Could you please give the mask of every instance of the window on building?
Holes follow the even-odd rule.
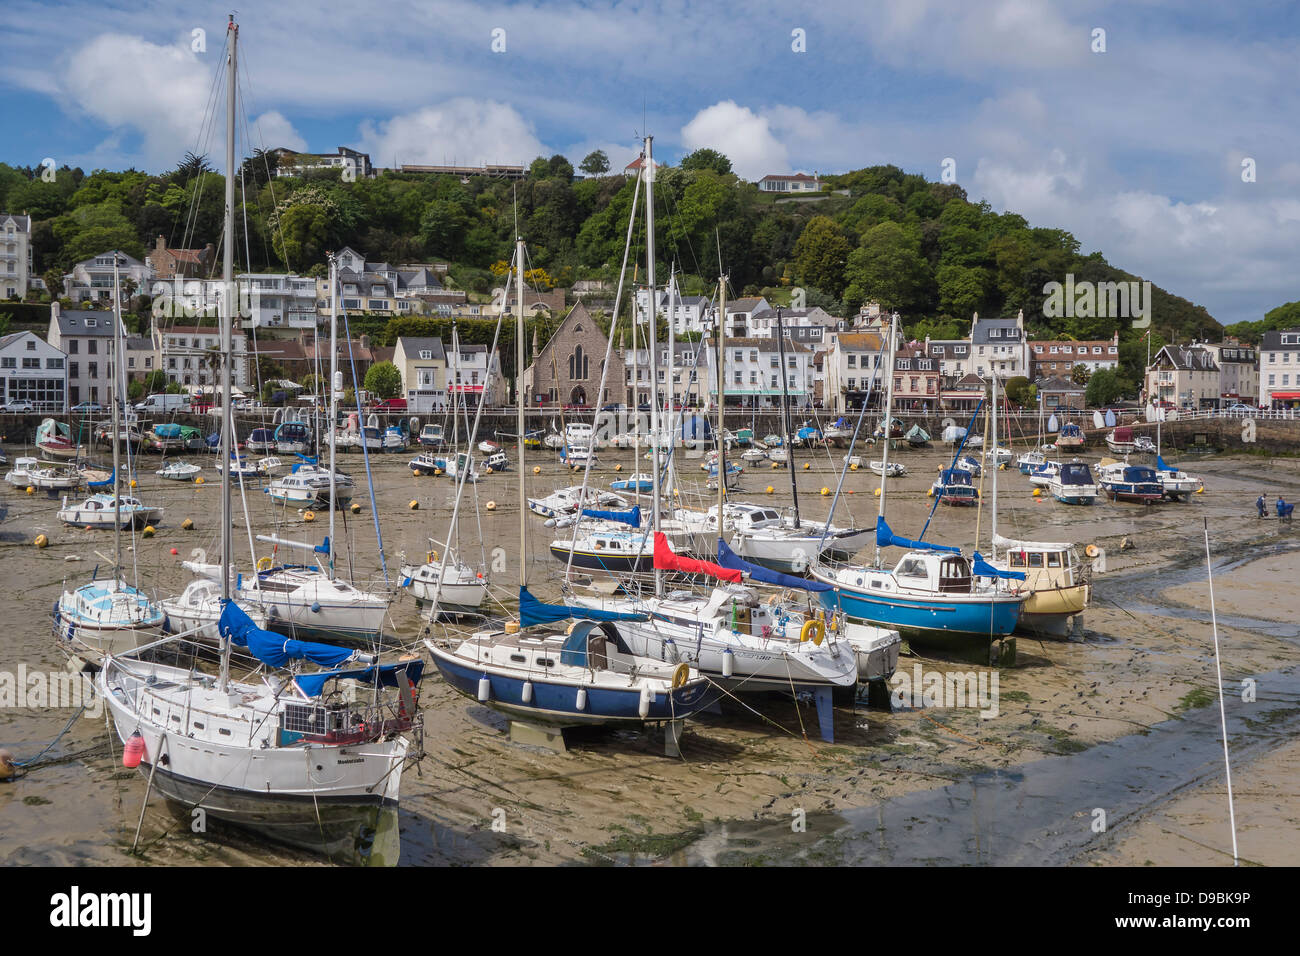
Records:
[[[87,354],[97,354],[97,341],[91,338],[88,342]]]

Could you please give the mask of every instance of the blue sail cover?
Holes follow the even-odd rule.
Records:
[[[228,601],[223,608],[218,623],[219,633],[229,637],[234,644],[247,647],[256,658],[270,666],[281,667],[292,659],[306,659],[326,667],[333,667],[353,658],[355,652],[350,649],[327,644],[307,642],[286,638],[282,635],[260,629],[236,603]]]
[[[1159,471],[1172,471],[1176,469],[1166,464],[1162,457],[1158,453],[1156,461],[1156,466]]]
[[[397,671],[405,669],[407,679],[419,684],[423,674],[424,662],[419,659],[358,669],[325,671],[296,676],[293,681],[307,695],[313,697],[319,696],[326,682],[332,679],[353,679],[369,684],[374,684],[377,676],[381,686],[396,687],[398,678]]]
[[[741,571],[754,580],[779,586],[820,592],[832,590],[833,586],[819,581],[802,578],[778,572],[747,562],[733,551],[723,539],[718,540],[718,563],[725,568]]]
[[[915,550],[927,550],[954,553],[960,553],[960,548],[921,541],[914,541],[897,536],[892,531],[883,516],[878,516],[876,536],[878,547],[895,546]]]
[[[649,616],[645,614],[613,612],[565,605],[554,605],[541,602],[525,587],[520,587],[519,599],[521,627],[526,628],[538,624],[551,623],[572,618],[602,621],[617,621],[621,620],[640,621],[647,621]]]
[[[589,517],[623,523],[635,528],[640,527],[641,521],[641,512],[639,506],[635,506],[631,511],[612,511],[584,508],[581,513],[583,517]]]
[[[977,551],[973,553],[973,568],[975,575],[983,577],[993,577],[1014,580],[1026,580],[1026,574],[1022,572],[1009,571],[999,569],[987,563]]]

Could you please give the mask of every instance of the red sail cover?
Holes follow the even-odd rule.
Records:
[[[741,571],[725,568],[717,564],[680,556],[672,551],[664,534],[656,532],[654,536],[654,565],[655,569],[707,574],[724,581],[735,583],[741,583],[743,576]]]

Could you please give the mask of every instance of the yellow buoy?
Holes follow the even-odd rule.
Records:
[[[541,473],[541,469],[540,466],[534,466],[533,471],[534,474],[536,475]]]
[[[779,463],[774,461],[773,463],[772,461],[771,467],[773,470],[777,469],[779,467]]]
[[[257,560],[256,565],[257,571],[261,572],[269,570],[273,565],[272,557],[264,556]]]
[[[1099,553],[1098,547],[1094,544],[1089,544],[1085,549],[1085,554],[1091,558],[1095,558]]]
[[[1032,492],[1032,496],[1036,498],[1040,498],[1042,493],[1040,488],[1035,488]]]
[[[497,506],[496,502],[493,500],[489,500],[485,506],[487,511],[495,511]]]
[[[859,466],[856,462],[850,464],[850,470],[855,472],[859,470]]]
[[[315,512],[308,510],[303,513],[303,520],[306,522],[311,522],[315,520]]]
[[[38,548],[44,549],[49,543],[47,535],[43,534],[39,534],[35,539],[33,543]]]
[[[811,466],[811,464],[807,462],[805,462],[803,466],[804,471],[805,470],[809,470]]]
[[[507,621],[504,627],[505,633],[510,634],[518,633],[519,629],[519,622],[515,621]]]
[[[435,467],[434,471],[434,475],[437,476],[441,475],[443,472],[441,468]]]
[[[137,488],[137,483],[136,479],[132,478],[129,483],[130,488]]]
[[[149,538],[153,537],[156,532],[154,526],[148,525],[142,530],[142,538]]]
[[[1203,494],[1205,490],[1204,485],[1202,485],[1196,490],[1195,494]]]
[[[622,468],[621,462],[620,464],[616,464],[614,470],[617,472],[621,472]]]
[[[204,478],[201,476],[199,476],[194,479],[194,483],[197,485],[201,485],[204,484]]]
[[[187,518],[183,521],[181,526],[183,530],[192,530],[194,526],[192,519]]]
[[[25,492],[28,495],[34,495],[34,487],[30,485],[26,487]]]
[[[821,496],[825,497],[830,495],[830,491],[829,487],[823,486],[820,491]]]
[[[934,492],[933,488],[932,488],[927,491],[927,497],[929,498],[933,498],[934,496]]]
[[[412,469],[412,473],[413,477],[419,477],[420,473],[418,470]]]
[[[774,493],[774,487],[770,485],[766,487],[766,493],[770,495]]]
[[[359,514],[361,511],[361,506],[359,503],[353,502],[350,507],[351,512],[354,514]]]
[[[880,497],[881,493],[881,489],[878,487],[876,488],[875,488],[873,493],[875,497]]]
[[[418,500],[412,499],[408,506],[410,510],[418,510],[419,505]]]

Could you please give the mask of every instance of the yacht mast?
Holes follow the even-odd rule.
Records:
[[[660,423],[658,403],[656,344],[657,333],[656,326],[657,311],[656,303],[654,214],[654,187],[655,169],[652,150],[653,137],[647,136],[644,142],[643,171],[646,184],[648,315],[647,339],[650,382],[651,433],[653,514],[652,527],[656,535],[660,530]],[[663,591],[663,572],[656,567],[654,573],[655,595],[661,598]]]
[[[998,458],[997,417],[998,400],[997,391],[997,374],[991,374],[992,381],[990,429],[991,453],[988,466],[993,470],[992,483],[991,512],[991,536],[990,543],[991,557],[996,560],[997,554],[996,540],[997,536],[997,508],[998,474],[999,467]]]
[[[332,252],[329,256],[330,308],[330,366],[329,379],[330,397],[328,419],[329,461],[330,477],[328,559],[331,576],[334,571],[336,492],[336,447],[337,391],[341,383],[337,364],[337,322],[338,290],[337,262]],[[364,443],[364,427],[362,433]]]
[[[516,261],[516,274],[517,309],[515,342],[516,346],[516,375],[515,379],[517,430],[519,437],[519,476],[520,588],[526,587],[527,577],[526,529],[528,511],[526,497],[525,445],[524,438],[525,430],[524,397],[522,386],[524,367],[524,288],[523,275],[524,253],[522,237],[517,237],[515,257]]]
[[[233,445],[233,404],[231,400],[231,363],[234,296],[233,283],[235,149],[235,113],[238,28],[231,14],[228,21],[229,47],[227,63],[227,94],[225,208],[223,255],[223,293],[221,297],[222,415],[220,454],[223,465],[221,499],[221,594],[223,606],[231,599],[232,524],[233,519],[230,486],[232,467],[230,456]],[[219,688],[224,692],[228,685],[232,642],[228,634],[222,634]]]
[[[878,512],[878,519],[884,517],[886,504],[886,494],[892,424],[892,405],[894,390],[895,318],[895,314],[891,314],[885,328],[886,340],[885,347],[887,360],[883,371],[886,377],[886,390],[885,415],[883,429],[883,439],[884,444]],[[875,552],[875,565],[880,568],[881,548],[877,540]]]
[[[788,402],[788,387],[782,318],[782,309],[779,305],[776,310],[777,318],[777,329],[782,405],[782,420],[784,428],[784,440],[793,501],[794,517],[794,527],[796,531],[801,527],[797,490]]]
[[[720,274],[717,316],[717,398],[718,402],[717,429],[718,455],[717,459],[718,491],[718,532],[719,540],[725,540],[725,514],[726,464],[724,429],[725,397],[725,377],[723,370],[725,351],[726,283],[728,277]]]
[[[112,378],[113,480],[115,531],[114,568],[114,582],[121,580],[121,488],[120,471],[122,432],[121,426],[122,412],[121,405],[123,393],[119,388],[119,383],[124,352],[121,334],[121,322],[119,271],[119,254],[114,250],[113,262],[114,276],[114,326],[113,355],[111,363]]]

